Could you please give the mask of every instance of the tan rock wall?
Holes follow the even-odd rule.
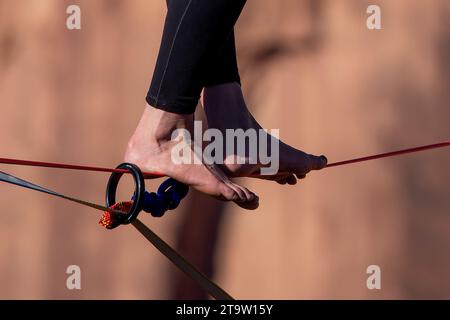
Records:
[[[312,153],[324,153],[332,161],[449,139],[450,2],[414,0],[376,1],[383,10],[383,31],[370,31],[365,27],[366,7],[374,1],[347,0],[331,1],[309,0],[250,0],[237,27],[239,55],[245,93],[255,115],[266,128],[281,128],[281,138]],[[308,298],[450,298],[449,264],[450,184],[449,151],[442,150],[311,173],[305,181],[292,188],[248,179],[244,183],[260,195],[262,207],[255,213],[247,213],[232,205],[227,206],[216,253],[216,279],[237,298],[297,299]],[[140,116],[157,53],[165,11],[165,1],[145,1],[79,0],[82,10],[82,31],[70,31],[65,28],[65,9],[72,1],[48,0],[0,0],[0,157],[6,157],[111,166],[121,162],[126,143]],[[0,298],[169,298],[169,274],[173,269],[166,260],[129,227],[108,233],[97,226],[98,215],[90,209],[10,186],[0,184]],[[103,174],[5,166],[0,164],[0,169],[54,189],[102,203],[107,175]],[[143,220],[172,244],[183,212],[181,208],[159,221],[146,216]],[[82,269],[82,290],[76,292],[65,289],[65,267],[77,263]],[[382,267],[382,291],[367,291],[365,269],[373,263]]]

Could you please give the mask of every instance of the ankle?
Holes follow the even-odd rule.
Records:
[[[241,87],[237,84],[232,83],[206,88],[203,95],[203,100],[204,108],[208,123],[211,128],[216,128],[220,130],[229,129],[235,129],[239,128],[244,130],[255,127],[256,123],[247,107],[241,89]]]
[[[125,161],[134,163],[139,160],[145,155],[161,153],[172,139],[172,133],[177,129],[189,129],[192,125],[193,119],[193,115],[182,115],[168,112],[146,105],[144,112],[134,133],[128,142],[125,154]]]
[[[178,129],[185,129],[191,131],[193,124],[193,114],[178,114],[169,112],[147,105],[136,132],[142,132],[146,137],[147,141],[158,144],[167,142],[171,140],[173,132]]]

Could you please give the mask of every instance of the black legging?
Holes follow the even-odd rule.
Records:
[[[151,106],[170,112],[181,114],[191,114],[195,111],[202,89],[206,87],[226,83],[236,82],[240,83],[240,79],[237,64],[234,34],[234,26],[247,0],[167,0],[168,11],[165,22],[161,45],[152,81],[146,99]]]

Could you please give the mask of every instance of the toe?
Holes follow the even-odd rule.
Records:
[[[224,189],[223,192],[223,196],[228,200],[234,201],[237,205],[245,209],[249,210],[253,210],[259,208],[259,197],[255,194],[246,188],[230,182],[223,185]]]
[[[239,195],[234,189],[229,187],[225,184],[221,183],[219,187],[220,189],[220,197],[224,199],[224,200],[233,201],[238,201],[240,200],[240,196]]]
[[[326,157],[322,155],[322,156],[309,155],[309,158],[312,170],[318,170],[322,169],[327,165],[327,161],[328,161]]]
[[[306,174],[298,174],[296,175],[298,179],[302,179],[306,178]]]
[[[291,185],[295,185],[297,183],[297,179],[296,179],[295,175],[291,174],[292,175],[285,176],[276,180],[277,182],[278,183],[283,185],[287,184]]]
[[[293,185],[297,184],[297,180],[295,176],[294,175],[290,175],[286,180],[286,181],[289,185]]]
[[[253,198],[251,201],[241,202],[236,202],[237,205],[245,209],[250,210],[254,210],[258,208],[259,206],[259,197],[256,195],[255,194]]]
[[[249,202],[253,201],[255,199],[256,195],[252,192],[246,188],[241,186],[238,186],[242,191],[245,195],[246,201]]]

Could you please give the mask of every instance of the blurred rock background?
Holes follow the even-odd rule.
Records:
[[[438,150],[424,153],[337,168],[313,174],[293,188],[249,179],[242,182],[261,196],[261,207],[250,214],[231,204],[225,205],[193,192],[181,207],[160,220],[143,216],[146,223],[238,299],[343,299],[450,298],[450,195],[450,151]],[[326,154],[331,162],[449,139],[450,99],[450,2],[443,0],[375,0],[249,0],[237,27],[238,49],[244,90],[250,107],[265,128],[279,128],[282,139],[311,153]],[[165,1],[125,0],[64,1],[58,0],[0,0],[0,157],[6,157],[115,167],[122,159],[125,146],[140,117],[159,46],[165,11]],[[97,225],[99,214],[90,209],[12,186],[0,184],[0,299],[138,299],[205,298],[204,294],[131,228],[105,231]],[[59,191],[102,203],[108,175],[103,174],[0,165],[0,169]],[[382,30],[372,32],[366,28],[367,6],[377,3],[382,9]],[[66,28],[66,7],[73,3],[81,6],[82,29],[71,31]],[[66,270],[71,263],[81,266],[82,290],[66,290]],[[382,289],[370,291],[366,286],[366,268],[375,263],[382,270]],[[157,186],[158,181],[147,182],[149,190]]]

